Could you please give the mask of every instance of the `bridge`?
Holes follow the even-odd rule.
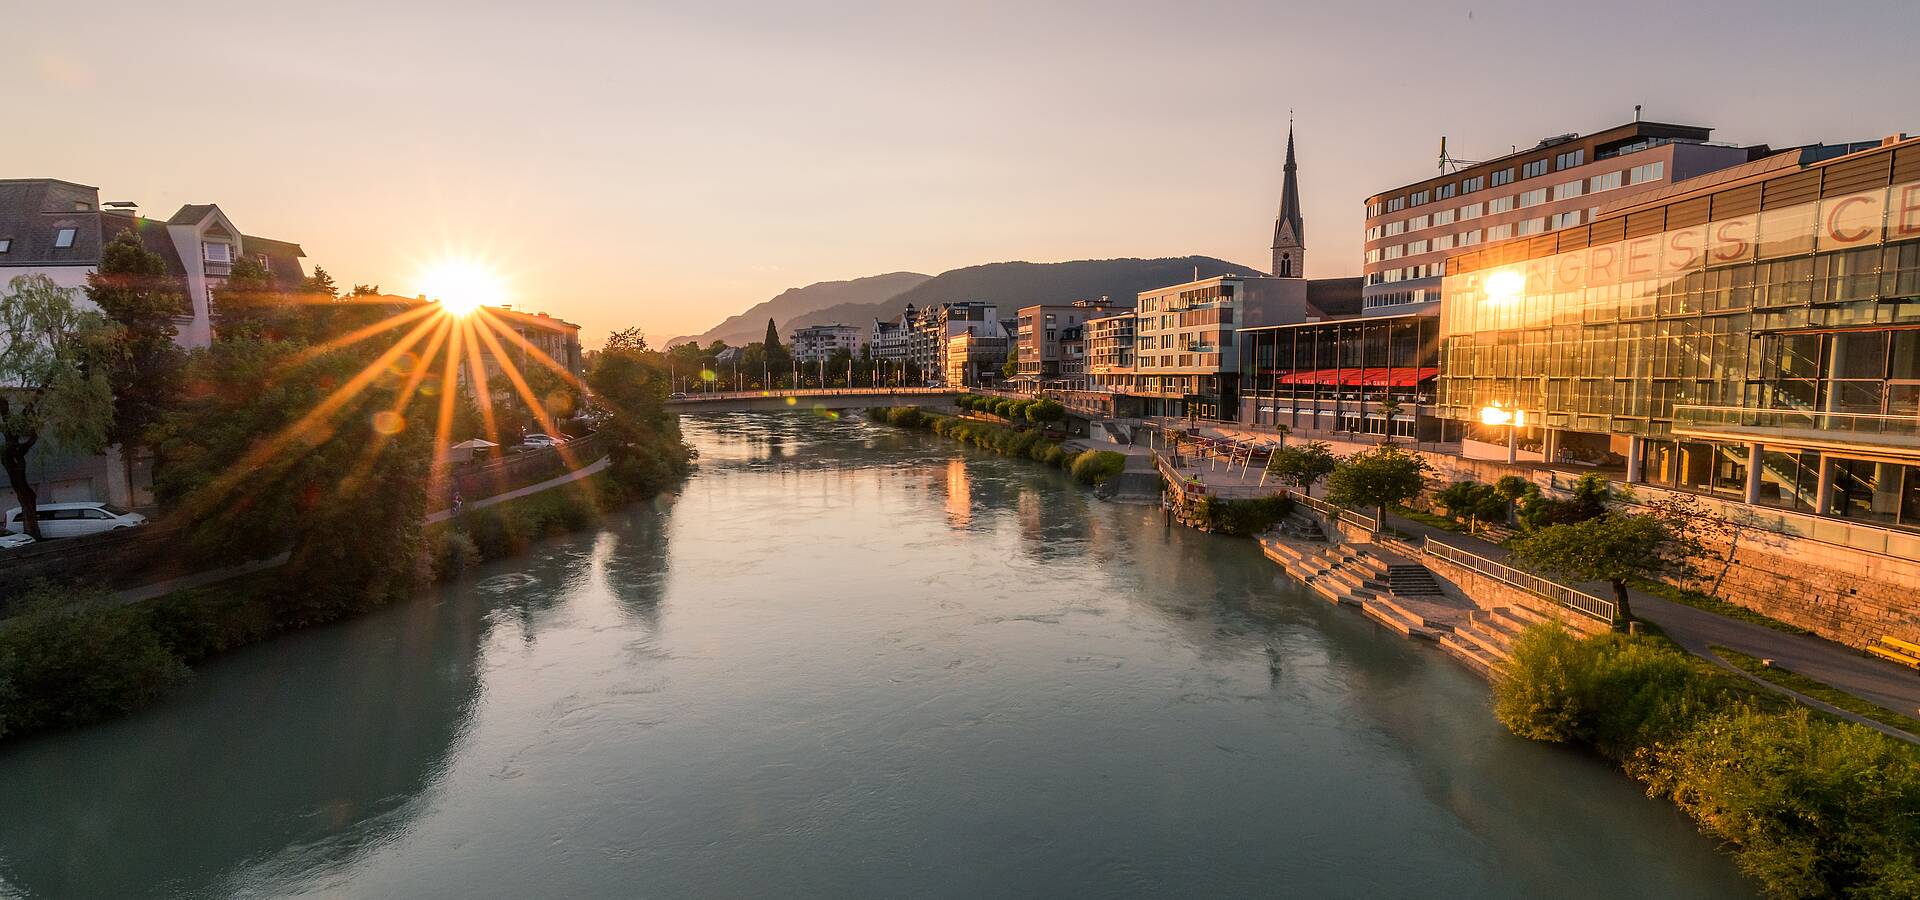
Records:
[[[833,410],[904,406],[952,407],[955,399],[966,390],[953,388],[880,388],[799,389],[732,392],[698,392],[675,396],[666,402],[666,408],[681,414]]]

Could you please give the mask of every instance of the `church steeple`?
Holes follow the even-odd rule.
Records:
[[[1290,111],[1288,137],[1281,201],[1274,228],[1272,274],[1276,277],[1304,278],[1304,225],[1301,213],[1296,180],[1297,166],[1295,155],[1292,116]]]

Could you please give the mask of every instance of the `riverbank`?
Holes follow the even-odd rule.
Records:
[[[1053,466],[1067,472],[1081,484],[1098,487],[1119,476],[1125,467],[1125,455],[1117,452],[1094,449],[1079,450],[1047,436],[1037,420],[1031,427],[1017,428],[986,421],[928,412],[917,407],[890,407],[867,410],[868,419],[897,427],[922,430],[1008,456],[1023,458]],[[1016,410],[1010,406],[1024,401],[1000,400],[1002,421],[1011,421],[1010,416],[1024,413],[1026,406]],[[974,395],[963,395],[959,400],[966,401]]]
[[[193,668],[213,656],[309,626],[329,623],[409,598],[377,597],[356,605],[330,608],[319,613],[308,607],[288,607],[286,579],[278,572],[267,569],[126,604],[104,590],[83,585],[43,585],[35,589],[0,631],[0,740],[83,726],[150,706],[191,678]],[[514,497],[423,526],[424,553],[416,574],[421,585],[444,580],[482,562],[522,553],[533,541],[590,526],[607,511],[639,498],[601,469],[585,478],[557,483],[552,489]]]

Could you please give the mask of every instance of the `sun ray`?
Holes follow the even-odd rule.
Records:
[[[489,440],[497,444],[502,443],[494,408],[493,399],[484,361],[481,355],[471,318],[457,319],[465,345],[476,400],[481,412],[483,424]],[[505,486],[504,480],[496,470],[495,484],[504,492]]]
[[[494,334],[488,329],[475,329],[498,359],[503,373],[526,403],[536,420],[547,434],[552,435],[558,433],[554,421],[546,409],[543,400],[535,395]],[[578,465],[567,444],[558,442],[555,446],[563,462],[570,470]]]
[[[411,403],[417,390],[432,369],[432,362],[451,331],[454,320],[448,317],[441,317],[436,320],[436,326],[407,378],[385,411],[388,420],[397,423],[400,428],[411,427],[404,417],[404,412]],[[375,428],[375,433],[353,468],[340,482],[339,491],[343,495],[355,490],[377,461],[380,452],[396,433]],[[442,452],[437,444],[434,449],[435,454]]]
[[[446,451],[450,444],[451,432],[458,390],[458,378],[463,346],[458,336],[459,321],[449,318],[447,350],[442,372],[438,419],[434,441],[434,454],[429,464],[428,490],[430,505],[445,494],[449,462]]]
[[[553,359],[526,339],[523,335],[499,322],[497,317],[489,310],[482,308],[474,316],[496,333],[514,340],[517,347],[576,387],[583,392],[589,391],[587,385],[581,377]]]
[[[422,304],[416,307],[319,344],[303,349],[288,359],[283,368],[290,369],[334,350],[341,349],[396,328],[405,323],[439,311],[429,304]]]

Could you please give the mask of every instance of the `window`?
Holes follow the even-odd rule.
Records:
[[[1455,246],[1455,236],[1451,234],[1446,234],[1433,237],[1431,244],[1433,250],[1438,251],[1450,249]]]
[[[1365,262],[1369,264],[1376,263],[1381,260],[1381,250],[1378,248],[1366,251],[1365,258]]]
[[[203,247],[203,257],[206,262],[218,264],[229,264],[231,260],[231,248],[229,244],[218,242],[204,242]]]
[[[1490,214],[1497,214],[1507,212],[1514,208],[1515,198],[1512,194],[1507,196],[1488,201],[1487,210]]]
[[[10,251],[11,239],[9,238],[0,238],[0,254],[8,253]]]
[[[1448,199],[1455,196],[1458,188],[1458,184],[1446,184],[1436,188],[1434,193],[1435,199],[1440,200]]]
[[[1407,224],[1405,220],[1401,220],[1387,224],[1385,231],[1385,236],[1396,236],[1404,233]]]
[[[1541,188],[1524,192],[1519,197],[1519,206],[1523,208],[1541,204],[1547,201],[1548,188]]]
[[[1632,167],[1628,175],[1628,184],[1637,184],[1660,180],[1664,174],[1664,161]]]
[[[1407,197],[1399,197],[1388,200],[1387,209],[1388,212],[1394,212],[1405,208]]]
[[[1582,223],[1582,211],[1576,210],[1558,214],[1553,217],[1552,228],[1556,230],[1577,226]]]
[[[1383,204],[1377,202],[1368,205],[1366,209],[1366,214],[1368,218],[1376,217],[1382,214],[1383,210]]]
[[[1525,163],[1522,168],[1522,178],[1531,178],[1543,175],[1547,172],[1548,160],[1541,159]]]
[[[60,228],[56,233],[53,246],[56,249],[65,249],[73,246],[77,233],[77,229],[73,228]]]
[[[1510,168],[1492,172],[1492,186],[1497,187],[1511,183],[1514,179],[1514,170]]]
[[[1407,243],[1407,255],[1420,255],[1429,252],[1429,240],[1418,240]]]
[[[1575,198],[1583,196],[1584,180],[1575,180],[1557,185],[1553,188],[1552,199],[1556,201]]]
[[[1366,234],[1366,239],[1370,241],[1380,239],[1383,235],[1383,227],[1379,225],[1368,227]]]
[[[1472,246],[1481,243],[1483,234],[1481,230],[1473,230],[1461,232],[1458,237],[1458,245],[1462,247]]]
[[[1385,248],[1384,259],[1391,260],[1400,258],[1405,253],[1406,245],[1393,245]]]
[[[1546,230],[1548,220],[1544,217],[1525,219],[1518,223],[1517,235],[1524,236],[1540,233]]]
[[[1430,192],[1423,190],[1412,194],[1409,201],[1409,205],[1414,206],[1422,205],[1430,201]]]
[[[1456,217],[1456,211],[1451,209],[1437,211],[1432,214],[1432,224],[1437,225],[1447,225],[1453,223]]]
[[[1472,203],[1464,205],[1459,208],[1459,219],[1463,220],[1468,220],[1480,217],[1484,211],[1484,205],[1480,203]]]
[[[1461,193],[1470,193],[1478,191],[1485,187],[1485,176],[1476,176],[1462,181]]]
[[[1555,170],[1563,170],[1584,164],[1584,149],[1557,154]]]
[[[1418,231],[1430,227],[1432,223],[1432,217],[1429,215],[1421,215],[1409,219],[1407,223],[1407,231]]]
[[[1617,171],[1604,175],[1594,176],[1591,180],[1591,187],[1589,193],[1597,193],[1621,187],[1623,173]]]
[[[1509,223],[1500,225],[1491,226],[1485,229],[1485,236],[1487,241],[1497,241],[1504,240],[1512,236],[1513,232],[1513,225]]]

